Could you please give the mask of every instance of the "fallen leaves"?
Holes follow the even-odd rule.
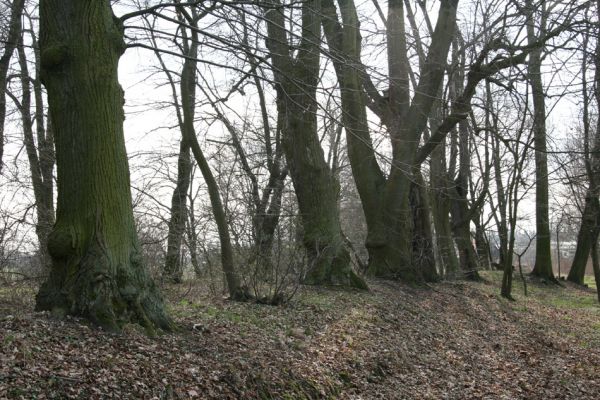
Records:
[[[134,325],[117,335],[99,330],[76,318],[55,319],[46,313],[34,313],[31,309],[17,310],[0,303],[0,398],[151,398],[160,399],[314,398],[335,397],[340,398],[507,399],[553,398],[596,399],[600,390],[600,329],[600,313],[579,309],[560,309],[531,299],[523,311],[491,294],[492,289],[484,284],[440,283],[429,289],[417,289],[390,282],[371,282],[372,293],[304,288],[297,302],[285,307],[276,307],[233,303],[200,295],[170,305],[183,331],[154,338],[145,337]]]

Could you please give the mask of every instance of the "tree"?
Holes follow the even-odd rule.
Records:
[[[501,266],[503,270],[503,274],[501,290],[501,295],[508,299],[513,300],[512,294],[513,268],[513,257],[515,253],[515,244],[519,204],[527,192],[527,188],[524,183],[525,178],[524,174],[526,170],[525,165],[528,159],[528,150],[535,139],[535,129],[527,130],[527,112],[521,111],[521,120],[517,122],[518,126],[515,130],[515,136],[514,140],[508,141],[496,134],[496,144],[497,148],[503,143],[506,147],[511,157],[509,160],[509,166],[507,174],[507,183],[503,186],[506,188],[505,197],[501,202],[506,205],[506,218],[505,225],[501,227],[508,231],[500,233],[505,237],[507,249],[502,249],[503,259],[504,264]],[[496,148],[494,151],[494,157],[499,156],[499,152]],[[528,137],[523,137],[525,131],[528,131]],[[499,164],[499,160],[495,160],[495,164]],[[524,191],[519,191],[525,185]]]
[[[30,31],[34,56],[35,76],[31,77],[29,70],[25,47],[22,34],[18,40],[17,51],[20,70],[20,77],[22,94],[20,100],[10,92],[6,92],[13,100],[20,113],[23,131],[23,140],[28,160],[35,201],[36,215],[36,234],[38,238],[39,246],[40,262],[44,269],[49,269],[51,262],[47,249],[48,237],[54,223],[54,193],[53,170],[55,161],[53,132],[50,124],[45,124],[44,99],[39,75],[40,71],[39,49],[36,37],[32,27]],[[32,84],[34,98],[35,112],[32,118]]]
[[[567,278],[569,281],[583,285],[588,258],[595,247],[600,231],[600,118],[597,119],[596,131],[593,138],[589,138],[589,121],[585,117],[584,126],[584,153],[586,172],[589,183],[586,193],[584,209],[582,215],[582,220],[578,235],[576,251],[571,268]],[[596,47],[593,56],[595,70],[593,86],[594,95],[596,102],[597,110],[600,111],[600,40],[596,40]],[[595,28],[597,34],[600,24],[600,4],[597,0],[596,5],[597,12],[594,25],[590,24],[590,29]],[[589,102],[584,92],[584,117],[587,116],[587,107]],[[587,50],[584,45],[584,62],[585,64]],[[591,152],[589,148],[590,139],[592,143]],[[583,86],[583,92],[589,89]],[[585,35],[591,36],[589,31]],[[591,255],[597,257],[595,252]]]
[[[185,227],[187,212],[186,206],[187,200],[187,196],[191,181],[191,175],[192,165],[189,145],[182,139],[180,145],[177,167],[177,178],[176,185],[173,191],[171,202],[170,217],[168,225],[168,235],[167,250],[163,276],[168,280],[174,283],[181,283],[183,278],[183,267],[181,257],[181,249]],[[179,123],[183,126],[183,120]]]
[[[40,31],[41,79],[47,90],[50,114],[56,142],[58,196],[56,222],[48,240],[48,249],[52,259],[52,269],[36,298],[36,309],[82,316],[103,327],[116,330],[129,322],[138,323],[151,332],[158,328],[167,330],[174,327],[164,309],[163,302],[157,288],[142,265],[133,217],[128,167],[123,132],[123,91],[118,82],[118,61],[125,49],[122,22],[114,16],[109,1],[73,0],[46,0],[40,3]]]
[[[181,128],[182,140],[185,144],[189,145],[206,183],[215,220],[218,230],[221,247],[221,259],[223,271],[225,275],[230,296],[233,300],[244,300],[249,296],[241,286],[239,277],[235,270],[234,258],[225,210],[221,198],[218,185],[205,156],[199,144],[194,127],[194,116],[196,93],[196,68],[199,42],[198,37],[197,23],[203,14],[196,11],[193,6],[190,13],[186,13],[180,8],[190,29],[189,38],[185,32],[183,50],[186,57],[182,69],[180,86],[182,123]]]
[[[310,268],[305,279],[306,283],[344,286],[366,288],[366,283],[350,268],[350,256],[345,246],[340,223],[335,182],[330,170],[326,163],[317,133],[317,109],[316,92],[319,76],[320,42],[321,30],[321,0],[309,0],[302,3],[302,35],[297,54],[293,59],[282,7],[266,8],[265,13],[268,32],[267,46],[272,60],[274,78],[276,86],[278,112],[284,116],[282,141],[284,151],[297,198],[303,225],[303,241],[310,257]],[[280,2],[276,0],[268,4],[280,6]]]
[[[546,136],[546,118],[545,95],[543,89],[541,70],[542,62],[543,47],[538,47],[530,53],[527,68],[532,91],[534,120],[534,133],[536,176],[536,260],[532,274],[552,282],[556,282],[552,267],[550,240],[548,172]],[[535,19],[536,14],[533,0],[526,0],[526,6],[528,15],[527,32],[528,44],[533,44],[545,33],[547,15],[544,2],[541,3],[539,34],[535,33]]]
[[[361,40],[356,9],[352,1],[340,1],[339,6],[342,22],[338,21],[333,2],[325,2],[326,18],[323,22],[328,45],[332,52],[335,67],[342,94],[343,121],[346,129],[349,157],[367,221],[368,231],[366,246],[369,253],[369,272],[374,276],[399,278],[409,281],[422,280],[424,271],[415,269],[413,265],[413,235],[415,222],[410,200],[412,182],[418,185],[420,173],[418,165],[413,161],[419,141],[443,77],[446,58],[455,27],[456,1],[444,1],[441,6],[430,49],[421,71],[421,79],[411,103],[409,85],[409,67],[404,24],[404,8],[402,0],[389,2],[386,22],[389,78],[389,95],[385,98],[378,93],[362,68],[360,58]],[[371,109],[376,113],[388,130],[392,139],[393,158],[391,171],[387,179],[377,163],[367,123],[363,85],[369,95]]]

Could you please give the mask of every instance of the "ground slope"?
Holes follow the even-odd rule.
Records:
[[[0,290],[0,398],[230,398],[450,399],[587,399],[597,399],[600,395],[600,308],[596,305],[593,291],[574,288],[547,288],[530,284],[530,296],[525,298],[517,292],[517,302],[508,302],[497,295],[498,274],[486,274],[489,283],[443,283],[424,288],[414,288],[391,282],[369,282],[373,290],[369,293],[303,288],[293,303],[286,307],[233,303],[201,294],[198,288],[187,286],[169,292],[171,310],[181,327],[181,332],[149,339],[131,325],[120,335],[99,331],[75,319],[58,319],[30,310],[30,291],[15,292],[16,288]]]

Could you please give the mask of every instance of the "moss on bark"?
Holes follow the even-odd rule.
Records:
[[[47,89],[50,114],[56,141],[58,195],[56,224],[49,238],[49,252],[52,258],[52,268],[48,279],[41,287],[36,299],[36,309],[82,316],[107,329],[118,330],[128,322],[139,323],[151,333],[158,329],[170,330],[174,325],[166,314],[158,290],[142,265],[133,216],[128,166],[123,131],[123,91],[118,83],[117,66],[123,50],[122,31],[115,21],[108,1],[47,0],[40,4],[40,43],[42,62],[41,78]],[[55,49],[62,49],[58,58]]]

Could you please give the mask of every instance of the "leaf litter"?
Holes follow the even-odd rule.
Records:
[[[200,289],[187,292],[183,300],[177,288],[167,290],[170,310],[180,328],[179,332],[148,337],[134,325],[127,325],[121,334],[105,332],[77,318],[55,319],[47,313],[34,312],[30,300],[18,304],[0,293],[0,398],[47,399],[59,398],[236,399],[304,398],[377,399],[600,399],[600,308],[592,302],[594,292],[570,287],[550,290],[539,289],[540,296],[520,297],[518,302],[509,302],[497,296],[497,286],[489,283],[446,282],[420,288],[390,282],[372,281],[370,293],[304,287],[290,305],[277,307],[228,301],[208,295]],[[586,307],[571,307],[555,300],[565,296],[581,298],[591,304]]]

